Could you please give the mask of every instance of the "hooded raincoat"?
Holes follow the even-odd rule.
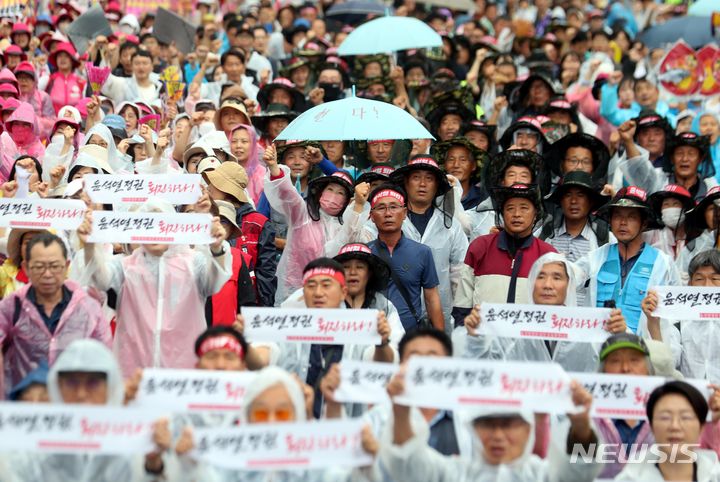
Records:
[[[134,456],[60,454],[22,453],[11,455],[12,463],[7,464],[9,469],[0,474],[0,480],[10,482],[109,482],[126,481],[130,482],[151,481],[159,481],[163,479],[145,474],[143,469],[144,455]],[[124,398],[124,385],[117,361],[109,349],[97,341],[88,339],[74,341],[59,358],[48,374],[48,389],[50,401],[57,404],[63,403],[58,384],[58,374],[66,371],[106,373],[108,387],[106,406],[121,406]]]
[[[49,137],[50,133],[55,121],[55,117],[56,113],[49,95],[45,92],[38,89],[37,86],[37,80],[35,80],[33,91],[25,95],[21,93],[19,99],[31,105],[33,109],[37,114],[38,118],[41,136],[44,138]]]
[[[332,216],[319,209],[320,219],[315,222],[309,215],[305,201],[292,184],[290,170],[287,166],[281,165],[283,176],[276,179],[271,179],[268,171],[264,185],[265,193],[272,208],[280,212],[288,220],[288,229],[286,246],[278,263],[277,276],[278,284],[275,300],[276,307],[287,299],[289,295],[302,286],[302,276],[304,267],[311,261],[323,256],[331,257],[336,255],[341,247],[349,241],[343,234],[342,226],[336,216]]]
[[[101,123],[97,123],[85,134],[83,145],[87,145],[91,139],[93,135],[97,135],[103,139],[107,144],[108,153],[108,157],[107,161],[115,173],[134,173],[134,167],[130,158],[130,157],[120,151],[117,148],[111,132],[107,126]]]
[[[31,105],[22,101],[19,106],[11,115],[5,123],[6,132],[3,132],[0,136],[0,154],[2,157],[2,163],[0,166],[0,177],[4,181],[9,180],[9,175],[15,160],[20,156],[25,155],[29,155],[34,157],[42,163],[45,151],[45,148],[40,139],[40,132],[36,115]],[[14,139],[10,133],[10,126],[12,122],[22,122],[30,124],[33,128],[33,136],[28,142],[21,144]]]
[[[129,377],[139,368],[155,367],[172,368],[193,368],[197,359],[192,349],[194,341],[206,327],[204,308],[206,298],[218,292],[231,276],[232,262],[228,243],[223,241],[225,256],[213,257],[207,246],[197,246],[194,250],[184,245],[172,245],[160,256],[154,256],[147,252],[144,246],[139,247],[130,256],[115,256],[108,259],[105,250],[95,248],[93,261],[86,267],[92,275],[92,284],[101,291],[113,289],[118,293],[117,310],[117,326],[114,343],[114,351],[120,362],[124,376]],[[165,202],[150,199],[141,207],[140,212],[174,212],[172,206]]]
[[[187,456],[182,456],[179,461],[182,472],[177,479],[171,479],[181,482],[191,481],[196,482],[346,482],[375,480],[368,475],[371,472],[367,469],[360,469],[352,470],[340,468],[265,472],[257,471],[241,471],[209,466],[203,462],[198,463]],[[297,381],[286,371],[277,367],[267,367],[257,373],[256,381],[247,388],[243,402],[242,423],[247,423],[249,418],[249,410],[254,400],[267,390],[281,384],[286,389],[294,409],[296,423],[306,421],[306,411],[304,395]]]
[[[460,336],[466,338],[464,357],[469,358],[522,361],[558,362],[566,371],[581,372],[592,372],[596,370],[598,364],[600,344],[558,341],[552,344],[552,351],[544,340],[533,340],[514,338],[505,338],[493,336],[468,336],[465,327],[458,327],[453,338]],[[546,253],[535,261],[529,272],[527,284],[528,294],[528,300],[533,300],[534,284],[543,266],[549,263],[562,263],[568,275],[568,282],[564,306],[577,306],[576,295],[577,282],[572,264],[568,262],[564,255],[557,253]]]
[[[470,427],[466,430],[472,430],[476,457],[470,458],[446,457],[432,449],[427,445],[428,428],[423,419],[419,420],[420,424],[413,437],[402,445],[396,445],[392,441],[393,422],[388,423],[386,434],[383,438],[379,454],[382,465],[390,474],[393,479],[398,481],[415,480],[426,482],[516,482],[535,481],[540,482],[559,481],[578,482],[594,480],[601,468],[598,464],[581,462],[571,463],[568,455],[564,454],[565,442],[554,444],[547,459],[542,459],[532,453],[534,445],[535,419],[532,413],[521,413],[522,418],[530,425],[529,436],[522,455],[509,464],[491,465],[484,460],[482,445],[472,426],[472,420],[487,414],[475,413],[468,413],[465,420]]]
[[[5,390],[18,383],[43,360],[48,360],[51,366],[59,355],[75,340],[86,338],[93,338],[109,346],[111,342],[110,324],[104,318],[99,304],[85,293],[76,282],[67,280],[64,285],[72,292],[71,299],[62,314],[53,334],[49,332],[37,308],[26,296],[31,285],[26,285],[0,302],[0,345],[8,348],[4,355],[5,387],[0,386],[0,394],[6,395]]]
[[[244,124],[240,124],[231,131],[230,141],[234,132],[238,130],[243,129],[247,131],[250,139],[249,155],[246,164],[243,166],[248,176],[248,184],[246,190],[250,196],[255,206],[257,206],[261,195],[263,191],[266,168],[260,161],[261,153],[259,147],[257,134],[253,126]]]

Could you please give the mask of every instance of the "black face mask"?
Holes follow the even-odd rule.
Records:
[[[340,84],[328,83],[319,83],[318,87],[324,89],[324,101],[327,102],[337,100],[341,98],[342,93],[342,89],[340,88]]]

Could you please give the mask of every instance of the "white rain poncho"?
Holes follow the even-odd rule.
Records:
[[[339,468],[267,472],[255,471],[243,471],[212,467],[202,462],[198,463],[186,456],[180,457],[181,471],[173,481],[184,482],[332,482],[361,482],[374,480],[365,475],[365,469],[352,470]],[[278,367],[267,367],[257,372],[257,379],[246,390],[243,402],[242,422],[247,424],[249,417],[249,411],[254,400],[267,390],[281,384],[286,390],[294,409],[296,422],[306,422],[306,411],[304,395],[299,384],[291,374]]]
[[[569,342],[550,342],[553,347],[552,355],[545,340],[535,340],[489,336],[467,336],[466,327],[458,327],[453,337],[464,339],[465,348],[463,356],[467,358],[492,359],[499,360],[557,362],[567,371],[586,372],[592,372],[597,370],[600,344]],[[568,275],[568,284],[564,306],[577,306],[576,289],[577,283],[575,274],[572,264],[568,262],[564,255],[556,253],[546,253],[535,261],[528,275],[528,299],[532,300],[535,282],[543,266],[549,263],[562,263]]]
[[[594,480],[601,468],[599,464],[570,463],[569,456],[562,453],[565,446],[564,441],[559,441],[551,448],[548,458],[542,459],[532,453],[534,445],[535,423],[533,414],[524,412],[518,414],[530,425],[529,436],[521,456],[509,464],[491,465],[484,460],[482,444],[471,423],[480,416],[503,415],[495,411],[470,411],[464,416],[473,433],[476,458],[445,457],[427,446],[428,430],[427,424],[422,424],[411,439],[400,446],[390,442],[389,435],[393,431],[392,423],[388,424],[388,435],[383,439],[380,451],[381,462],[384,469],[388,470],[392,478],[397,481],[447,482],[540,482],[559,481],[578,482]],[[417,425],[413,418],[413,426]]]
[[[213,258],[207,245],[197,246],[193,249],[185,245],[172,245],[160,256],[150,255],[142,245],[128,256],[120,255],[108,257],[106,251],[99,246],[94,249],[94,257],[86,268],[92,275],[92,285],[103,292],[113,288],[118,293],[117,310],[117,330],[115,334],[114,349],[121,364],[124,376],[129,377],[139,368],[155,367],[172,368],[193,368],[197,359],[191,348],[196,338],[207,328],[204,311],[206,298],[219,291],[230,277],[232,261],[228,243],[223,241],[225,256]],[[175,212],[171,204],[153,198],[144,203],[139,212]]]
[[[108,157],[107,161],[108,163],[115,173],[132,173],[134,170],[130,157],[118,150],[111,132],[107,126],[101,123],[97,123],[85,134],[84,145],[87,145],[91,139],[93,135],[97,135],[107,143]]]
[[[4,471],[0,476],[0,481],[6,482],[96,482],[144,481],[162,480],[144,473],[144,454],[134,456],[53,454],[33,453],[17,453],[10,455],[6,464],[12,471]],[[47,386],[51,403],[63,403],[58,384],[58,374],[64,372],[99,372],[107,374],[107,406],[121,406],[124,398],[124,385],[119,366],[112,352],[99,341],[88,339],[74,341],[62,354],[50,369]]]

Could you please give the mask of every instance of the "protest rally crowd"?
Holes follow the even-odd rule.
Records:
[[[720,49],[710,42],[720,22],[720,3],[632,0],[398,0],[388,5],[364,1],[179,0],[162,2],[50,0],[0,8],[0,345],[0,481],[561,481],[624,480],[720,481],[720,189]]]

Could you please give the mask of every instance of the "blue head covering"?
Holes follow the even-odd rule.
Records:
[[[9,396],[10,400],[17,400],[23,391],[30,387],[33,384],[47,385],[47,381],[49,369],[47,362],[44,360],[40,362],[37,368],[32,371],[12,389]]]

